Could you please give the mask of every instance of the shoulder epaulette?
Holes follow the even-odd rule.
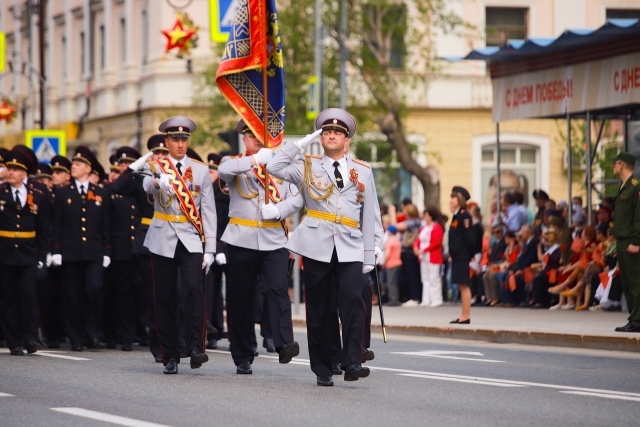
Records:
[[[45,194],[39,189],[35,187],[31,187],[30,190],[31,191],[35,193],[37,193],[43,195]]]
[[[320,159],[323,157],[316,155],[305,155],[305,157],[310,158],[316,159]]]
[[[198,160],[191,158],[189,159],[195,163],[200,164],[205,166],[209,166],[207,164]]]
[[[632,178],[631,184],[635,186],[637,186],[639,183],[637,179],[636,178]]]
[[[357,163],[358,164],[367,168],[371,169],[371,166],[367,163],[363,161],[358,159],[352,158],[353,162]]]

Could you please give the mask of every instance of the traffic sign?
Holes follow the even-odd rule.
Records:
[[[36,154],[39,160],[48,164],[55,155],[66,156],[66,133],[62,130],[27,130],[25,134],[25,145],[33,150]]]
[[[317,76],[312,76],[307,79],[308,89],[307,110],[306,115],[307,120],[314,120],[318,116],[319,112],[320,97],[318,80]]]
[[[6,44],[6,40],[5,33],[4,32],[0,32],[0,72],[3,72],[5,68],[5,58]]]
[[[210,13],[211,41],[218,43],[226,43],[229,37],[234,22],[237,6],[238,8],[238,0],[210,0]]]

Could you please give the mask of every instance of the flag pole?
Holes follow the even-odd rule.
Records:
[[[269,148],[268,117],[268,93],[267,84],[268,52],[268,14],[263,21],[265,25],[264,31],[265,43],[263,54],[262,80],[263,84],[263,138],[264,147]],[[265,182],[265,204],[269,204],[269,190],[270,180],[266,165],[264,166]],[[267,3],[265,0],[264,5],[263,13],[267,14]]]

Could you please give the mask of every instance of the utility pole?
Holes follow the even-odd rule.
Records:
[[[46,84],[45,61],[45,41],[47,0],[39,0],[38,16],[39,16],[38,26],[39,30],[39,47],[40,77],[40,129],[46,129]]]
[[[346,110],[346,65],[348,54],[346,43],[347,25],[347,18],[346,13],[347,5],[346,0],[341,0],[340,30],[340,106],[341,109]]]

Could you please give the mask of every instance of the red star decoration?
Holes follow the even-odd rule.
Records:
[[[5,120],[8,124],[12,119],[12,115],[16,112],[16,108],[12,105],[8,104],[6,100],[3,100],[0,104],[0,120]]]
[[[161,31],[167,39],[167,44],[165,50],[167,52],[174,48],[181,49],[185,47],[190,38],[196,34],[196,31],[190,28],[185,28],[181,20],[178,18],[174,24],[173,28],[166,30],[161,30]]]

